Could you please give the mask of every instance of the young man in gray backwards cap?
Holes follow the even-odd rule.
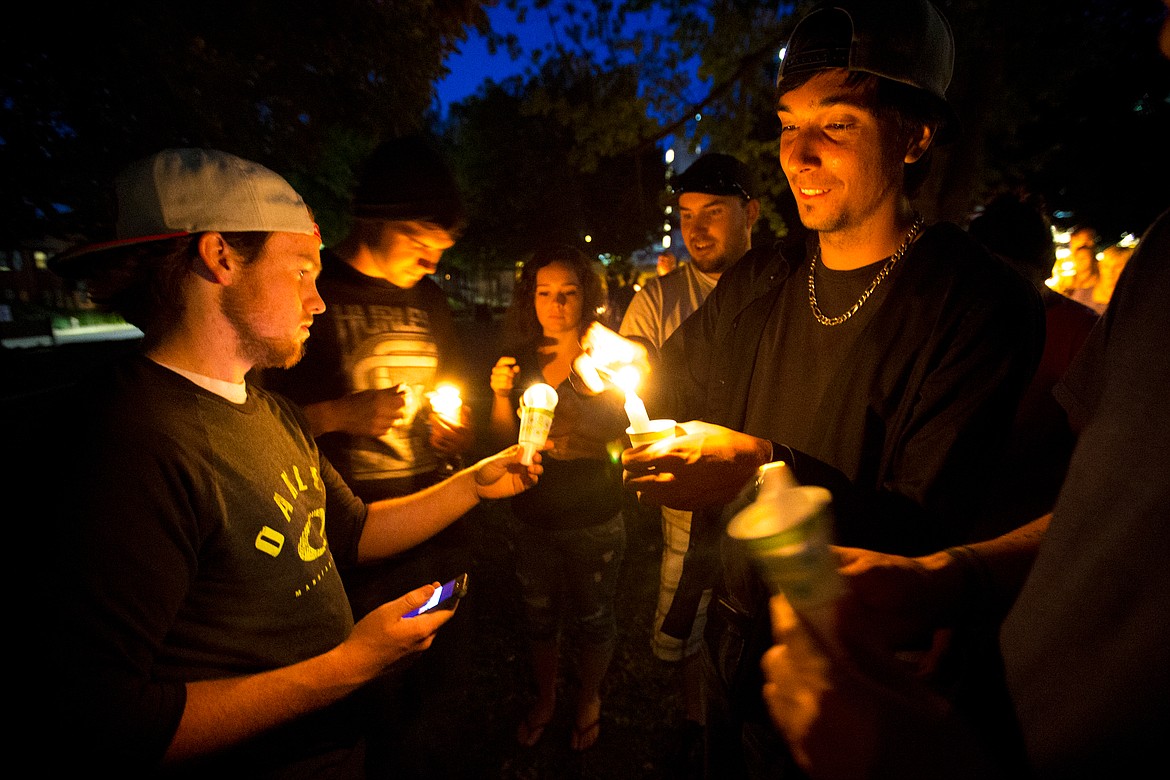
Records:
[[[400,499],[367,503],[357,498],[316,446],[309,423],[292,403],[245,380],[252,369],[293,365],[301,356],[314,319],[326,308],[317,290],[320,236],[307,206],[282,177],[259,165],[213,149],[168,149],[130,166],[116,179],[117,240],[76,248],[53,259],[54,271],[86,281],[94,298],[144,331],[143,351],[70,389],[55,412],[75,449],[67,490],[45,505],[52,531],[62,540],[53,557],[59,598],[50,606],[56,633],[51,681],[57,688],[51,730],[69,743],[37,760],[63,763],[62,776],[362,777],[365,762],[351,694],[428,647],[452,611],[403,617],[432,598],[435,572],[355,623],[338,569],[400,553],[437,533],[485,498],[509,497],[533,482],[536,470],[520,466],[517,449],[486,459],[425,491]]]
[[[733,502],[765,462],[785,460],[798,482],[831,489],[837,539],[843,544],[900,552],[924,551],[963,540],[991,461],[1005,440],[1016,404],[1038,361],[1043,341],[1043,310],[1035,289],[951,223],[927,225],[910,200],[923,179],[933,145],[953,130],[954,117],[944,95],[952,72],[953,42],[948,22],[927,0],[846,0],[812,11],[794,27],[778,77],[779,159],[809,238],[751,252],[729,269],[703,306],[667,340],[648,403],[653,416],[685,420],[686,435],[624,452],[627,482],[649,501],[693,511],[691,544],[667,624],[693,616],[705,587],[716,588],[707,617],[709,771],[714,776],[776,776],[786,767],[798,772],[762,706],[759,658],[771,641],[766,589],[748,558],[722,534]]]

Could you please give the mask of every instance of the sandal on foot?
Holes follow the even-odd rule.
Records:
[[[551,716],[547,719],[537,724],[531,723],[531,712],[519,725],[517,729],[517,741],[523,747],[534,747],[541,739],[546,728],[552,720]]]
[[[599,738],[600,728],[600,718],[584,726],[575,725],[572,731],[571,748],[577,752],[582,752],[594,746]]]

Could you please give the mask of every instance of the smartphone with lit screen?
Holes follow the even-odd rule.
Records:
[[[403,618],[415,617],[421,614],[437,610],[453,610],[460,599],[466,595],[468,586],[468,573],[463,574],[443,584],[425,604],[404,614]]]

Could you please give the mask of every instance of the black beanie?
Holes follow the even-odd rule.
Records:
[[[400,221],[421,221],[433,223],[453,234],[461,231],[465,223],[463,203],[453,174],[435,147],[420,135],[412,135],[383,142],[373,152],[363,165],[354,194],[352,210],[354,216],[360,218]]]

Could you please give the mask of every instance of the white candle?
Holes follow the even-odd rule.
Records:
[[[535,453],[544,447],[559,398],[554,388],[544,383],[538,383],[529,387],[522,395],[520,410],[521,420],[518,441],[523,451],[521,461],[525,465],[531,465]]]
[[[630,422],[631,431],[635,433],[641,433],[649,430],[649,419],[645,406],[643,402],[632,389],[626,392],[625,409]]]
[[[625,392],[625,410],[629,419],[631,432],[640,433],[647,431],[650,425],[648,415],[644,403],[636,393],[636,389],[640,381],[640,374],[635,366],[627,365],[613,375],[613,381]]]

